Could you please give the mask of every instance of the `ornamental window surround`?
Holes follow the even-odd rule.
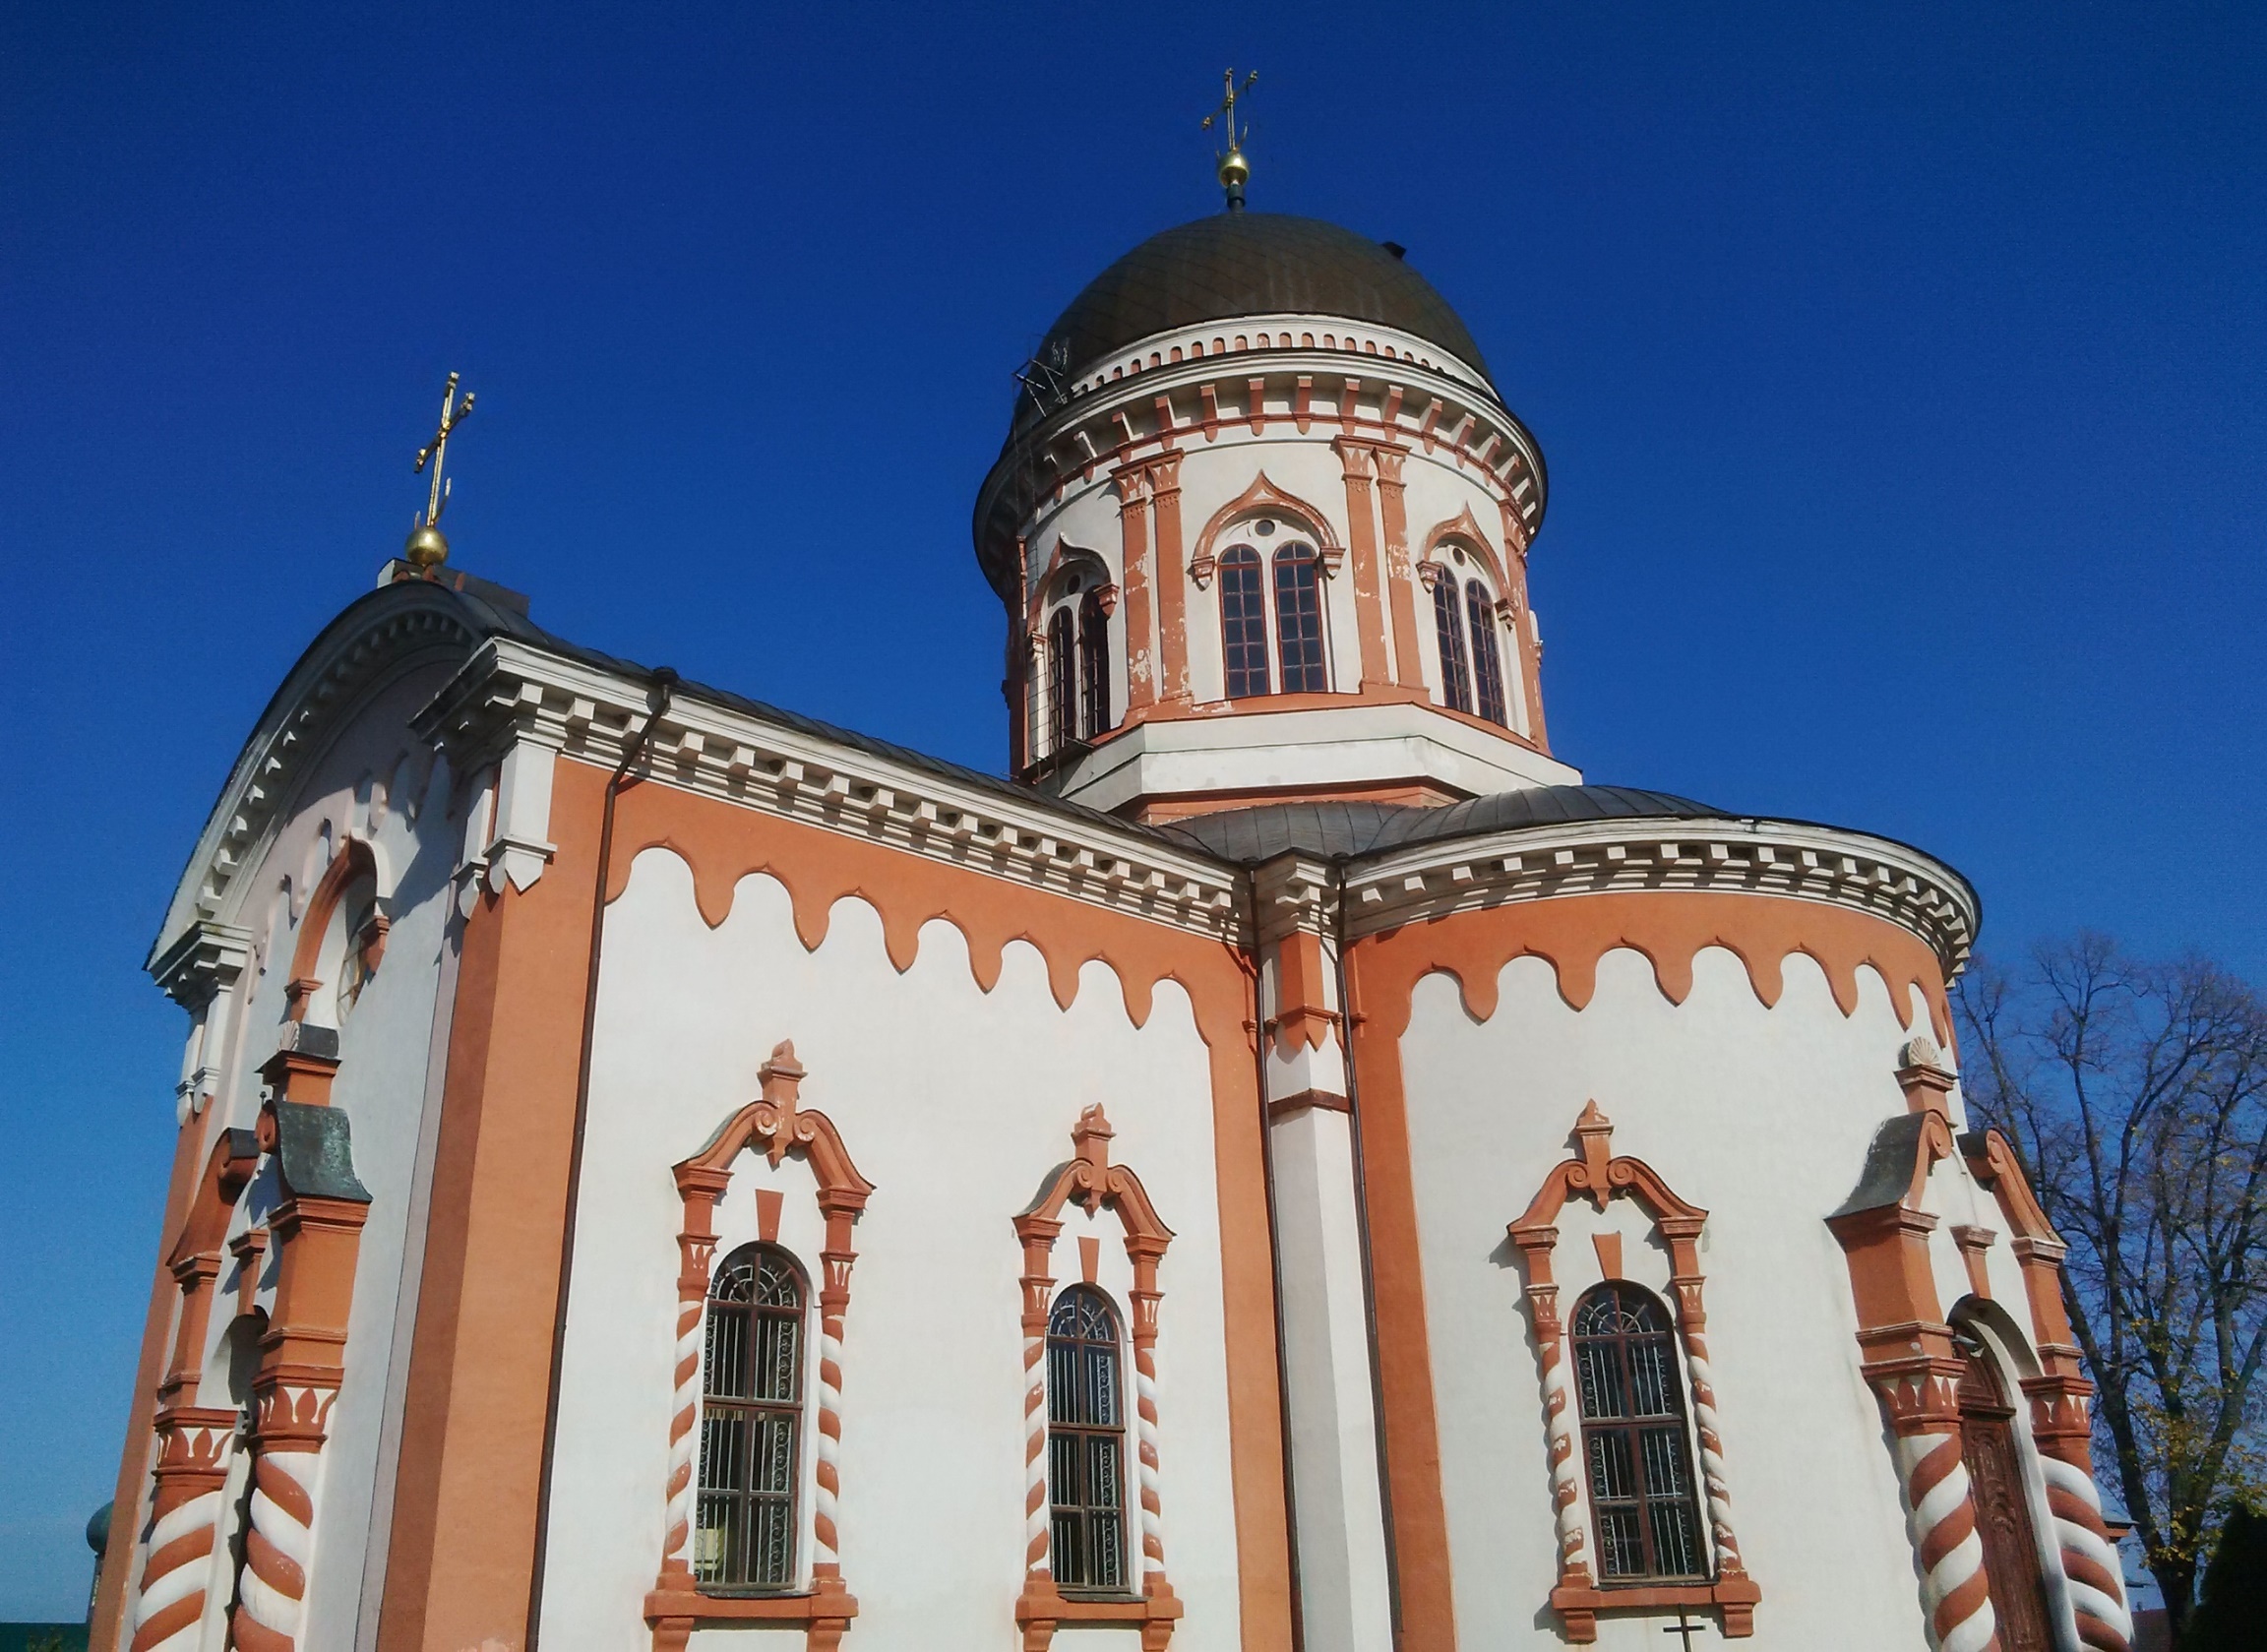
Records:
[[[694,1579],[705,1592],[782,1590],[795,1586],[802,1498],[810,1292],[804,1270],[791,1254],[774,1244],[754,1243],[738,1248],[717,1266],[705,1303],[699,1480],[693,1551]]]
[[[1330,691],[1323,591],[1324,562],[1308,536],[1265,517],[1237,526],[1235,541],[1219,552],[1212,570],[1218,581],[1225,698],[1254,698],[1276,693],[1324,693]]]
[[[1449,541],[1440,547],[1442,555],[1422,565],[1419,573],[1432,593],[1441,703],[1454,710],[1474,715],[1506,728],[1513,728],[1499,600],[1462,547]]]
[[[1044,621],[1037,631],[1038,669],[1033,674],[1036,703],[1031,725],[1043,741],[1043,756],[1054,756],[1101,739],[1116,724],[1109,622],[1117,593],[1103,569],[1081,563],[1060,574],[1048,593]]]

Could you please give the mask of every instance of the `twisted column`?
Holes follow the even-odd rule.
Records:
[[[821,1326],[816,1484],[814,1506],[814,1594],[825,1607],[812,1618],[806,1652],[824,1652],[837,1645],[849,1626],[850,1604],[841,1577],[837,1516],[840,1489],[842,1344],[851,1271],[856,1256],[850,1246],[852,1221],[866,1201],[864,1192],[829,1186],[821,1191],[820,1202],[826,1221],[826,1244],[821,1255],[826,1273],[820,1296]]]
[[[2122,1581],[2122,1566],[2102,1512],[2085,1437],[2059,1438],[2035,1429],[2041,1447],[2040,1463],[2047,1486],[2048,1499],[2080,1643],[2096,1652],[2129,1652],[2134,1630]]]
[[[1745,1578],[1745,1566],[1732,1523],[1729,1494],[1705,1334],[1704,1282],[1699,1269],[1697,1243],[1704,1221],[1695,1216],[1664,1216],[1658,1223],[1670,1246],[1674,1270],[1672,1284],[1679,1302],[1679,1324],[1688,1372],[1695,1428],[1699,1439],[1702,1480],[1719,1573],[1726,1578]]]
[[[193,1644],[204,1613],[238,1414],[233,1410],[171,1407],[156,1420],[158,1447],[151,1526],[145,1544],[146,1555],[131,1620],[129,1652],[184,1652]]]
[[[1133,1336],[1135,1369],[1136,1436],[1141,1512],[1142,1594],[1151,1595],[1169,1592],[1164,1558],[1159,1460],[1158,1387],[1154,1349],[1158,1331],[1158,1312],[1161,1296],[1155,1284],[1158,1261],[1166,1249],[1163,1241],[1153,1236],[1128,1235],[1127,1248],[1134,1266],[1135,1282],[1131,1294],[1134,1314]]]
[[[1545,1404],[1548,1459],[1559,1550],[1559,1586],[1586,1590],[1593,1585],[1586,1556],[1586,1536],[1579,1501],[1579,1478],[1574,1400],[1565,1363],[1562,1326],[1556,1310],[1557,1289],[1552,1262],[1558,1233],[1555,1226],[1513,1227],[1510,1235],[1525,1255],[1527,1279],[1525,1294],[1530,1306]]]
[[[672,1409],[668,1445],[662,1587],[693,1587],[690,1553],[705,1301],[716,1240],[713,1226],[716,1201],[729,1184],[729,1170],[689,1163],[676,1166],[675,1178],[683,1202],[683,1227],[679,1236],[680,1263]]]
[[[260,1389],[246,1561],[231,1624],[231,1644],[245,1652],[294,1652],[305,1625],[305,1596],[315,1540],[314,1524],[324,1463],[321,1446],[337,1388],[270,1380]]]
[[[1026,1215],[1016,1222],[1024,1252],[1024,1271],[1019,1281],[1025,1299],[1022,1318],[1024,1382],[1026,1572],[1028,1586],[1052,1587],[1047,1458],[1048,1413],[1045,1359],[1048,1308],[1054,1282],[1049,1269],[1049,1255],[1062,1224]]]
[[[1951,1431],[1901,1433],[1896,1442],[1896,1461],[1908,1513],[1908,1530],[1921,1563],[1923,1600],[1932,1645],[1940,1652],[1996,1652],[1998,1643],[1968,1475],[1961,1457],[1961,1440],[1955,1425]]]

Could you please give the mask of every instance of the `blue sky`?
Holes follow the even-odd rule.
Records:
[[[967,517],[1010,411],[1011,372],[1084,280],[1141,236],[1217,208],[1203,133],[1225,64],[1259,65],[1252,202],[1395,239],[1461,312],[1550,460],[1553,505],[1532,563],[1554,745],[1592,777],[1883,831],[1943,854],[1984,890],[1988,949],[2094,925],[2155,951],[2196,946],[2267,980],[2260,888],[2262,515],[2267,503],[2267,11],[2236,6],[1123,8],[326,8],[41,5],[0,13],[0,685],[14,745],[0,817],[0,1122],[12,1143],[0,1206],[0,1618],[76,1616],[88,1576],[78,1526],[109,1495],[155,1242],[182,1018],[139,973],[163,904],[240,739],[300,647],[398,545],[424,491],[408,467],[452,367],[480,398],[454,460],[457,562],[532,594],[536,619],[574,638],[989,768],[1002,757],[998,609],[971,563]]]

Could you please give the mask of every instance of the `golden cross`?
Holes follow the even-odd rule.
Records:
[[[460,405],[455,399],[460,374],[452,371],[447,380],[440,423],[434,439],[417,453],[412,473],[423,473],[429,460],[433,467],[429,503],[423,525],[436,526],[448,497],[448,488],[443,475],[447,441],[454,430],[473,409],[474,394],[467,393]]]
[[[1239,152],[1243,137],[1249,137],[1249,124],[1240,138],[1236,124],[1235,108],[1241,97],[1248,94],[1256,80],[1256,71],[1250,71],[1241,89],[1237,87],[1233,67],[1224,72],[1224,99],[1219,108],[1204,118],[1200,129],[1210,129],[1216,120],[1221,120],[1230,153]]]

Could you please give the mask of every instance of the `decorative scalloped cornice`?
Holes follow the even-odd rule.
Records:
[[[661,783],[1092,904],[1222,939],[1236,938],[1243,924],[1234,872],[1098,819],[1070,817],[1039,803],[1025,805],[681,691],[660,721],[643,774]],[[510,641],[497,639],[418,716],[414,725],[465,772],[494,760],[515,740],[532,741],[585,764],[612,768],[646,715],[644,683]]]
[[[1937,954],[1947,980],[1964,964],[1977,933],[1981,909],[1967,882],[1928,855],[1888,840],[1838,828],[1765,820],[1621,820],[1517,829],[1425,845],[1355,866],[1349,873],[1350,930],[1357,938],[1464,910],[1553,897],[1613,891],[1698,890],[1788,896],[1852,909],[1887,919],[1919,937]]]

